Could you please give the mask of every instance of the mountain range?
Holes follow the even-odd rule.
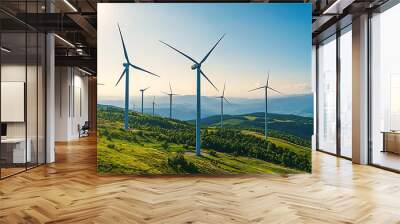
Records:
[[[303,95],[295,95],[275,97],[270,97],[268,100],[268,113],[296,115],[306,117],[313,117],[313,94],[305,94]],[[265,101],[263,98],[255,99],[240,98],[236,97],[234,98],[229,98],[230,104],[225,102],[224,105],[224,114],[235,115],[263,112],[265,109]],[[178,95],[173,98],[173,118],[184,120],[190,120],[195,119],[196,111],[196,95]],[[202,117],[208,117],[220,114],[220,100],[214,97],[204,96],[202,98]],[[169,100],[168,96],[156,96],[156,102],[155,113],[165,117],[169,116]],[[111,105],[119,107],[123,107],[125,101],[118,99],[109,99],[105,100],[100,100],[98,104]],[[152,113],[152,106],[153,96],[144,96],[144,112],[150,114]],[[141,99],[135,96],[130,104],[136,112],[141,110]]]

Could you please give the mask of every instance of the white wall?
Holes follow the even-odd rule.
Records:
[[[55,70],[55,141],[68,141],[69,126],[68,122],[69,112],[69,90],[69,86],[71,82],[70,80],[69,69],[66,67],[56,67]]]
[[[79,138],[78,125],[82,126],[86,120],[88,122],[88,78],[76,68],[68,67],[56,67],[56,80],[55,84],[56,88],[55,95],[55,123],[56,127],[55,138],[56,141],[70,141]]]

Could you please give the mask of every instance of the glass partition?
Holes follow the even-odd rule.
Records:
[[[400,34],[398,31],[398,23],[400,20],[400,5],[397,5],[384,12],[373,16],[371,20],[372,50],[371,97],[370,101],[371,107],[370,119],[371,123],[370,129],[372,143],[371,154],[371,162],[376,165],[396,170],[400,170],[400,105],[399,101],[400,91],[400,65],[399,61],[400,43]]]
[[[1,141],[0,148],[0,179],[4,178],[37,166],[37,165],[45,163],[45,60],[46,56],[45,51],[45,35],[24,23],[13,19],[7,15],[0,13],[0,20],[6,19],[8,23],[4,23],[0,22],[0,56],[0,91],[1,95],[0,100]],[[42,12],[43,1],[25,2],[18,2],[18,13],[28,12],[31,13]],[[6,25],[13,22],[12,26]],[[2,2],[0,6],[6,3]]]
[[[6,177],[25,170],[26,168],[26,162],[30,162],[31,154],[26,139],[27,130],[26,119],[26,94],[27,84],[26,86],[27,70],[26,64],[27,58],[27,41],[25,32],[15,32],[11,33],[2,33],[1,38],[2,51],[1,64],[1,120],[2,127],[1,152],[2,169],[1,172],[2,177]]]
[[[341,31],[340,42],[340,102],[340,151],[341,155],[348,158],[352,158],[352,37],[351,26],[350,26]]]
[[[318,50],[318,120],[318,149],[324,151],[331,153],[336,153],[336,83],[336,36],[334,35],[319,45]]]

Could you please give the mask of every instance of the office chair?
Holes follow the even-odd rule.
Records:
[[[84,125],[81,127],[79,127],[81,125],[78,125],[79,130],[79,138],[84,137],[90,136],[89,135],[90,126],[89,121],[85,121]]]

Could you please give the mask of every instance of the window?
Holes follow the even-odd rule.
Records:
[[[341,31],[340,42],[340,108],[340,155],[349,158],[353,157],[352,156],[352,37],[351,26],[350,26]]]
[[[318,149],[332,153],[336,153],[336,36],[332,36],[332,37],[320,44],[318,50],[318,122]]]
[[[370,114],[371,126],[371,139],[372,143],[371,154],[372,163],[381,166],[396,170],[400,170],[400,107],[399,99],[400,93],[400,65],[399,61],[400,43],[400,34],[398,31],[398,23],[400,20],[400,6],[399,4],[379,14],[375,14],[371,19],[372,48],[371,51],[372,66],[371,77],[371,109]]]

